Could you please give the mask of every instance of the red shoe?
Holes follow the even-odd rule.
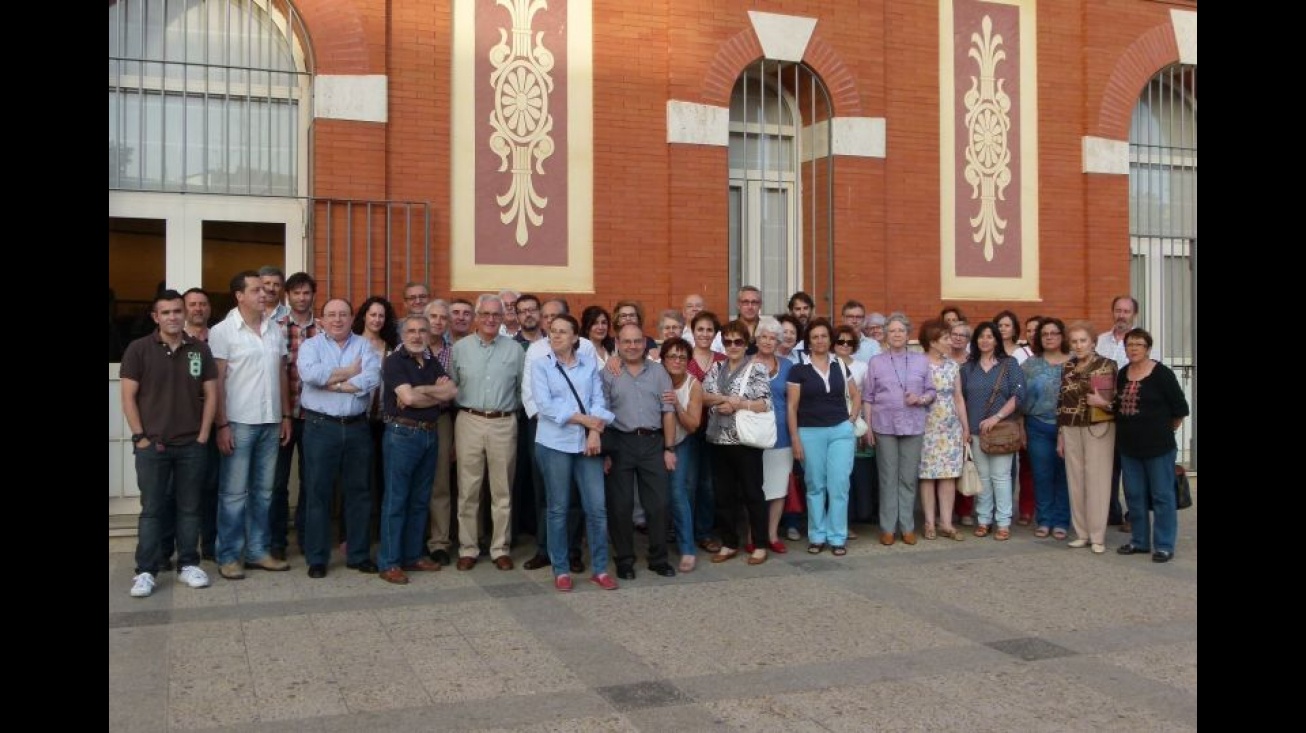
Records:
[[[570,592],[573,588],[573,584],[570,575],[564,574],[555,577],[554,581],[555,589],[560,592]]]
[[[619,587],[616,581],[607,573],[600,573],[589,578],[589,581],[604,590],[615,590]]]
[[[785,554],[788,552],[787,547],[781,540],[771,541],[769,545],[771,551],[780,554]]]

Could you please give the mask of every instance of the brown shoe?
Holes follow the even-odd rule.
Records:
[[[551,561],[547,555],[537,554],[523,563],[523,568],[527,570],[533,570],[551,566]]]
[[[219,569],[219,574],[224,578],[228,580],[243,580],[246,576],[239,562],[233,562],[227,564],[221,565]]]
[[[895,535],[891,532],[885,532],[880,535],[879,540],[880,543],[885,546],[892,546],[895,542]]]
[[[410,572],[417,571],[440,571],[443,566],[439,563],[434,561],[427,557],[421,557],[416,561],[402,566],[402,570]]]
[[[476,558],[464,556],[458,559],[456,566],[458,571],[468,571],[474,568],[477,562]]]
[[[272,548],[269,553],[273,559],[280,561],[285,561],[287,558],[286,548]]]
[[[402,569],[398,567],[392,567],[384,570],[379,573],[379,577],[383,580],[390,583],[401,585],[410,583],[409,579]]]
[[[913,545],[917,544],[917,537],[914,532],[904,532],[902,536],[902,540],[905,544],[909,545]]]
[[[245,569],[260,569],[268,571],[286,571],[290,569],[289,564],[283,560],[277,560],[269,555],[252,561],[245,562]]]
[[[505,571],[512,570],[514,566],[512,558],[508,555],[504,555],[494,559],[493,564],[500,570]]]

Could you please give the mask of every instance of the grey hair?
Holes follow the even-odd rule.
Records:
[[[515,300],[520,297],[520,292],[510,289],[504,289],[499,291],[500,298],[507,296],[511,296]]]
[[[419,320],[425,322],[429,330],[430,326],[430,320],[424,315],[406,315],[401,321],[400,327],[401,331],[400,335],[402,338],[402,331],[406,330],[407,323],[412,320]]]
[[[483,304],[491,301],[498,302],[502,309],[502,299],[497,293],[484,293],[479,295],[476,302],[476,311],[480,311]]]
[[[910,320],[905,313],[899,311],[895,311],[888,316],[885,323],[885,328],[896,322],[903,324],[908,334],[910,334],[912,328]]]
[[[768,333],[783,342],[782,334],[783,330],[781,322],[772,316],[762,316],[759,320],[756,330],[758,334],[764,333]]]
[[[665,309],[660,313],[659,324],[660,324],[662,320],[671,319],[683,327],[685,325],[685,321],[682,311],[675,309]]]

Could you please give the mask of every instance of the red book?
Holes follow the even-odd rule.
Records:
[[[1094,392],[1108,402],[1114,400],[1116,383],[1112,375],[1106,374],[1090,375],[1090,385]],[[1090,407],[1090,423],[1096,423],[1114,420],[1114,414],[1096,407]]]

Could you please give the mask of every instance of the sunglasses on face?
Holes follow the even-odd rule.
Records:
[[[837,339],[835,342],[836,345],[841,346],[852,346],[856,344],[856,341],[849,339]]]
[[[742,347],[747,345],[747,340],[742,338],[722,338],[722,344],[726,347]]]

